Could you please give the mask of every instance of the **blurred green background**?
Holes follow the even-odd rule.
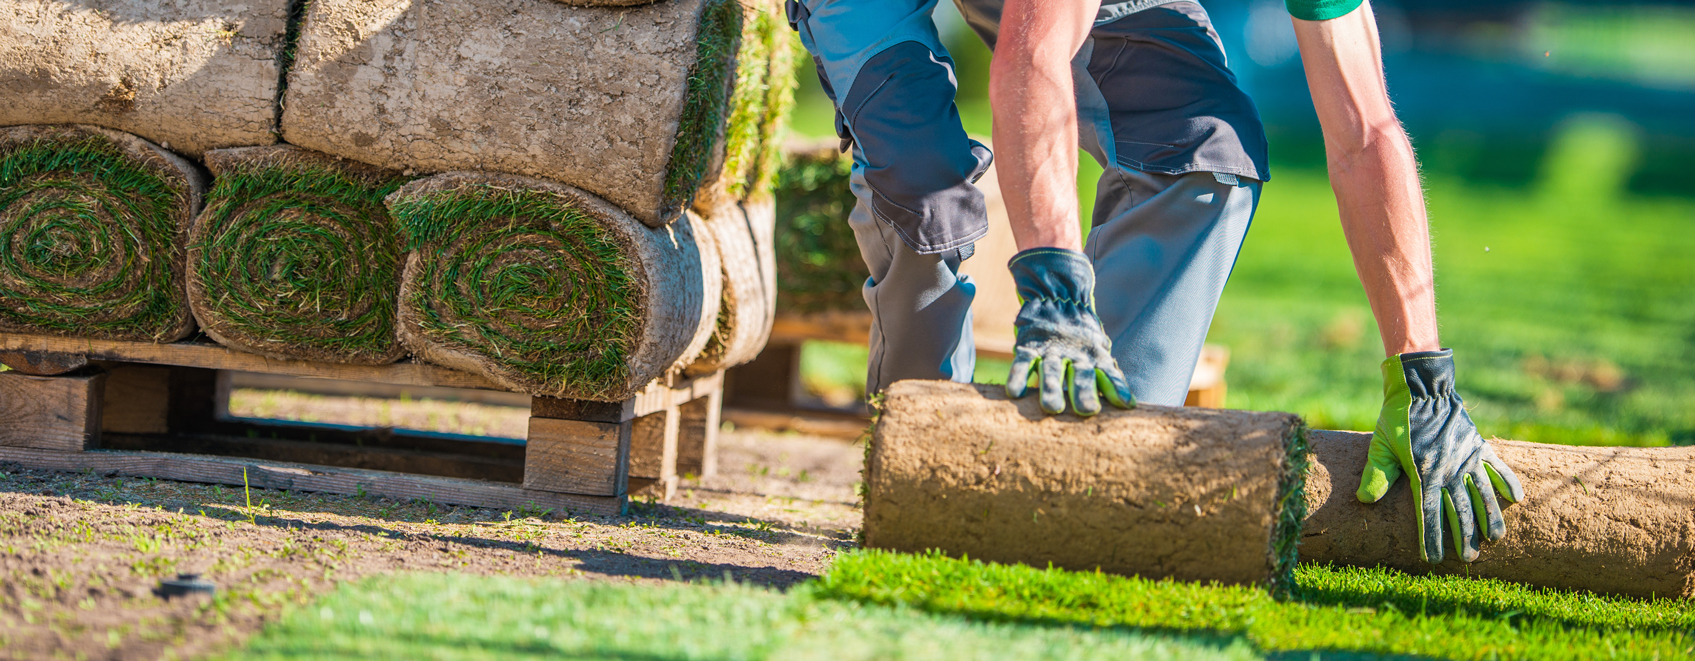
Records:
[[[1461,389],[1484,435],[1555,443],[1652,445],[1695,443],[1695,188],[1688,171],[1695,158],[1695,7],[1681,3],[1639,5],[1440,1],[1405,7],[1375,3],[1391,92],[1420,155],[1435,245],[1442,340],[1455,350]],[[1228,407],[1296,412],[1318,428],[1371,429],[1380,403],[1382,346],[1342,236],[1324,167],[1323,147],[1281,0],[1206,2],[1235,71],[1259,106],[1271,136],[1272,177],[1207,341],[1230,347]],[[959,104],[968,132],[987,137],[993,125],[986,98],[989,53],[946,2],[936,13],[961,81]],[[839,404],[862,387],[866,351],[858,346],[810,343],[802,355],[807,388]],[[796,136],[831,136],[832,111],[810,67],[802,66]],[[1099,166],[1083,154],[1078,188],[1087,228]],[[1004,380],[1005,363],[984,360],[977,373],[980,381]]]

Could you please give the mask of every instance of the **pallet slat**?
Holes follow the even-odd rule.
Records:
[[[72,376],[34,376],[16,372],[0,372],[0,428],[0,446],[25,447],[75,452],[98,442],[101,422],[101,388],[106,375],[102,373]]]

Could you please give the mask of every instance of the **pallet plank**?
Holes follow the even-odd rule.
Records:
[[[101,363],[107,373],[102,398],[102,431],[108,433],[133,434],[160,434],[169,432],[170,388],[171,366],[120,363]]]
[[[25,374],[44,376],[62,375],[85,367],[88,363],[87,357],[81,355],[34,351],[0,351],[0,363]]]
[[[242,485],[244,469],[247,483],[255,487],[346,494],[364,493],[400,500],[425,499],[437,503],[504,509],[525,507],[549,509],[556,513],[577,512],[616,516],[624,512],[624,497],[597,497],[530,490],[513,485],[485,481],[237,458],[169,453],[104,450],[68,452],[28,448],[0,447],[0,461],[13,462],[32,468],[68,471],[92,470],[97,472],[191,482]]]
[[[554,419],[531,416],[527,438],[524,477],[524,488],[584,495],[607,496],[622,496],[626,490],[632,423],[609,423]]]
[[[22,447],[75,452],[97,445],[100,433],[101,405],[100,389],[106,376],[103,372],[66,376],[36,376],[14,372],[0,372],[0,446]]]
[[[692,475],[700,477],[710,477],[717,473],[717,443],[720,426],[722,388],[678,406],[680,418],[677,448],[676,472],[680,475]]]

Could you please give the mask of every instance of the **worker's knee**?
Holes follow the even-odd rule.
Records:
[[[988,232],[984,195],[972,184],[988,167],[993,157],[988,148],[966,137],[954,104],[955,82],[951,61],[916,40],[895,45],[866,61],[840,107],[859,151],[858,159],[869,196],[867,201],[876,218],[894,228],[906,244],[919,253],[931,254],[960,249]]]

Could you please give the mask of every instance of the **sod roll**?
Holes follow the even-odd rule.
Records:
[[[679,217],[707,176],[724,133],[744,18],[737,0],[670,0],[634,7],[573,7],[551,0],[313,0],[308,6],[285,100],[281,129],[288,143],[369,163],[413,171],[488,170],[556,180],[595,193],[653,227]]]
[[[781,164],[781,141],[793,103],[795,83],[793,68],[793,31],[788,25],[780,2],[765,1],[744,5],[743,32],[735,66],[735,78],[729,99],[725,132],[694,202],[694,209],[706,215],[724,204],[754,197],[769,197],[777,169]]]
[[[985,560],[1186,580],[1265,585],[1276,593],[1289,589],[1306,502],[1301,492],[1306,458],[1302,421],[1290,414],[1144,406],[1129,411],[1110,408],[1085,421],[1072,416],[1044,416],[1033,397],[1009,402],[1000,387],[935,381],[899,381],[888,388],[869,451],[866,473],[864,545],[913,552],[929,549]]]
[[[776,207],[775,251],[777,280],[783,284],[776,301],[777,309],[786,314],[866,310],[862,289],[869,275],[847,220],[856,203],[850,188],[851,156],[841,153],[832,139],[829,144],[798,145],[789,151],[788,164],[780,171],[775,189]]]
[[[1485,543],[1478,559],[1469,566],[1459,562],[1451,550],[1445,563],[1433,567],[1421,561],[1412,495],[1403,479],[1378,504],[1361,504],[1354,495],[1368,454],[1369,433],[1314,431],[1309,438],[1313,459],[1306,489],[1309,512],[1300,549],[1302,562],[1362,566],[1384,566],[1412,573],[1458,574],[1520,582],[1534,585],[1642,597],[1695,597],[1695,448],[1574,447],[1493,440],[1494,451],[1520,476],[1526,501],[1505,507],[1506,535],[1499,542]]]
[[[518,176],[475,173],[445,173],[411,182],[386,198],[389,209],[408,236],[410,253],[402,277],[399,317],[403,344],[416,356],[441,365],[476,372],[512,390],[533,395],[620,402],[666,371],[691,349],[705,342],[701,326],[712,324],[720,292],[708,290],[692,220],[686,217],[664,228],[649,228],[610,204],[571,186]]]
[[[216,178],[189,240],[187,284],[190,303],[201,328],[216,341],[232,348],[277,358],[360,364],[386,364],[406,355],[397,337],[396,310],[404,252],[399,232],[382,200],[406,182],[398,173],[286,145],[209,151],[204,160]]]
[[[702,235],[711,235],[721,260],[723,281],[721,301],[711,335],[702,352],[686,369],[690,375],[700,375],[746,363],[754,359],[764,347],[772,329],[775,285],[770,256],[770,223],[772,219],[769,202],[752,204],[751,210],[736,202],[728,202],[704,218]]]
[[[279,80],[287,65],[289,0],[8,0],[0,4],[0,125],[77,123],[97,125],[132,133],[194,158],[211,148],[270,144],[276,142]]]
[[[195,328],[184,290],[184,243],[205,189],[204,177],[192,164],[138,137],[90,125],[0,127],[0,296],[0,330],[109,339],[169,342],[185,337]]]

